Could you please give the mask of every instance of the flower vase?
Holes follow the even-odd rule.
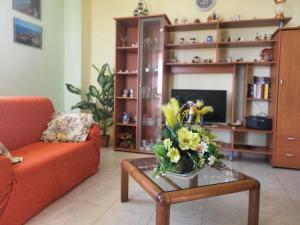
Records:
[[[183,174],[190,173],[192,170],[193,172],[194,167],[194,163],[193,161],[186,152],[183,152],[181,155],[181,157],[179,161],[178,162],[178,171],[175,172],[179,174]]]

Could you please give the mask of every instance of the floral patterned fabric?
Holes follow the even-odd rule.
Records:
[[[48,142],[82,142],[86,141],[90,128],[94,122],[93,117],[92,119],[92,114],[82,113],[77,114],[73,113],[54,113],[51,120],[48,124],[48,128],[43,133],[41,140]]]

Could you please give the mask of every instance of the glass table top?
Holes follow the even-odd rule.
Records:
[[[204,186],[226,183],[243,180],[249,178],[247,176],[227,167],[221,169],[217,169],[212,167],[206,166],[199,171],[195,171],[185,175],[175,174],[169,173],[162,175],[154,177],[154,169],[158,162],[156,158],[153,157],[149,158],[132,159],[128,161],[131,163],[146,175],[147,177],[164,191],[167,192],[186,189]]]

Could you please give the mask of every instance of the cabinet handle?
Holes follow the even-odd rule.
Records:
[[[280,80],[280,84],[282,87],[284,83],[282,79]]]
[[[284,154],[288,157],[294,157],[296,155],[292,154]]]
[[[286,139],[290,141],[295,141],[296,139],[297,138],[289,137]]]

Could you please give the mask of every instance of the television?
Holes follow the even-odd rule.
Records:
[[[214,112],[206,114],[203,118],[204,123],[208,124],[217,123],[226,123],[226,111],[227,95],[227,91],[225,90],[196,90],[176,89],[172,89],[171,92],[171,96],[179,101],[180,105],[182,105],[188,101],[192,101],[203,100],[206,106],[211,106],[214,108]]]

